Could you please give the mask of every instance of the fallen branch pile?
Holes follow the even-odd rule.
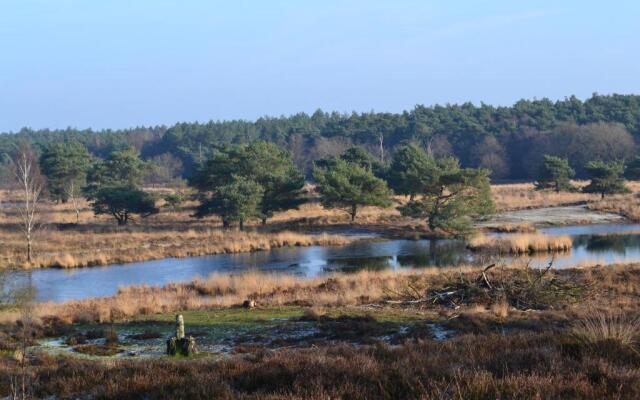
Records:
[[[440,305],[456,309],[463,305],[489,305],[501,302],[505,302],[517,309],[523,310],[552,308],[559,305],[574,302],[586,295],[590,289],[590,285],[579,282],[571,277],[561,277],[553,272],[553,258],[545,269],[535,269],[527,265],[521,269],[506,268],[502,265],[492,264],[484,268],[479,275],[465,274],[461,273],[457,276],[450,274],[441,282],[434,282],[411,280],[407,283],[407,288],[402,291],[386,290],[389,297],[385,302],[391,304],[429,306]]]

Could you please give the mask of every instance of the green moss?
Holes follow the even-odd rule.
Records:
[[[306,307],[277,307],[261,308],[255,309],[231,308],[197,311],[187,311],[171,313],[139,316],[135,318],[133,322],[150,322],[173,323],[177,314],[183,314],[186,326],[226,326],[262,324],[266,323],[275,324],[289,320],[297,320],[305,315]],[[385,308],[381,309],[365,309],[353,307],[345,308],[330,308],[325,310],[325,315],[332,318],[344,317],[359,317],[370,316],[380,322],[407,323],[425,320],[425,315],[415,310],[409,310]]]
[[[304,309],[300,307],[271,307],[263,309],[260,308],[256,309],[232,308],[198,311],[184,311],[171,313],[139,316],[134,319],[135,322],[167,322],[174,323],[176,314],[182,314],[184,318],[186,326],[193,325],[204,326],[261,324],[259,323],[275,322],[298,318],[304,314]]]

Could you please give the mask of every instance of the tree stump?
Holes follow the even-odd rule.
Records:
[[[176,315],[176,331],[175,335],[167,340],[167,354],[173,356],[177,355],[190,356],[196,353],[196,340],[191,336],[185,338],[184,320],[182,315]]]

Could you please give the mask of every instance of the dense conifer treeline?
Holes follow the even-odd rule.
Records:
[[[190,176],[198,162],[207,159],[213,149],[229,144],[238,144],[258,140],[269,141],[289,151],[295,164],[311,176],[313,161],[340,154],[352,144],[363,146],[375,159],[388,161],[395,150],[404,144],[414,144],[439,157],[452,155],[459,159],[462,167],[481,167],[491,170],[493,179],[533,179],[539,171],[544,153],[568,159],[577,176],[584,178],[586,161],[597,160],[607,162],[620,159],[631,160],[636,154],[636,147],[640,140],[640,95],[595,95],[583,102],[573,96],[560,101],[540,100],[521,100],[509,107],[496,107],[484,104],[477,106],[470,103],[429,107],[418,105],[413,110],[400,113],[329,113],[318,110],[311,115],[301,113],[286,117],[266,117],[253,121],[231,121],[199,123],[179,123],[169,127],[162,126],[100,131],[70,129],[60,130],[22,130],[16,133],[0,135],[0,167],[7,161],[17,142],[26,137],[40,149],[51,143],[77,141],[85,145],[94,156],[104,158],[114,150],[135,147],[144,159],[157,159],[160,166],[175,165],[182,176]]]

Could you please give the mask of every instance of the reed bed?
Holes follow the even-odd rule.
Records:
[[[308,279],[286,275],[251,272],[229,275],[216,274],[187,283],[167,285],[163,287],[139,286],[122,288],[115,296],[62,303],[39,303],[34,309],[40,319],[55,318],[67,323],[76,322],[108,322],[125,320],[134,316],[189,310],[201,310],[239,306],[247,299],[254,299],[260,307],[283,306],[291,305],[313,307],[346,307],[359,306],[417,296],[416,289],[422,290],[426,293],[439,288],[449,288],[463,282],[474,282],[484,269],[477,266],[460,266],[398,271],[362,271],[351,274],[340,274]],[[600,291],[603,310],[633,311],[640,307],[640,265],[617,265],[604,268],[589,268],[554,270],[547,271],[544,279],[554,280],[558,278],[582,287],[593,287]],[[505,287],[516,287],[529,281],[529,277],[534,276],[533,281],[540,283],[544,281],[536,278],[538,272],[531,270],[524,264],[512,264],[490,270],[487,275],[493,286],[503,281]],[[494,304],[491,296],[481,296],[474,300],[465,296],[471,310],[475,305],[492,307],[497,314],[505,314],[504,298],[496,295]],[[6,313],[2,316],[7,321],[14,320],[18,315]],[[526,284],[525,291],[529,295],[533,287]],[[560,294],[557,289],[546,294],[555,296]],[[465,291],[478,294],[476,289]]]
[[[301,247],[317,245],[327,246],[348,244],[352,240],[346,236],[323,234],[315,235],[291,232],[265,233],[215,230],[198,231],[150,233],[131,233],[126,236],[119,234],[95,235],[87,245],[73,251],[53,252],[37,256],[31,263],[23,262],[19,265],[28,268],[55,267],[60,268],[72,268],[124,263],[167,258],[179,258],[196,256],[247,252],[266,251],[283,247]],[[64,234],[56,233],[49,236],[48,247],[54,246],[57,241],[55,237]],[[63,236],[59,242],[66,240]]]
[[[571,237],[564,235],[558,236],[554,236],[537,233],[535,234],[517,234],[506,236],[489,236],[482,234],[476,236],[470,240],[468,247],[474,251],[484,251],[502,254],[528,254],[543,253],[566,252],[570,251],[572,247],[572,241]]]

